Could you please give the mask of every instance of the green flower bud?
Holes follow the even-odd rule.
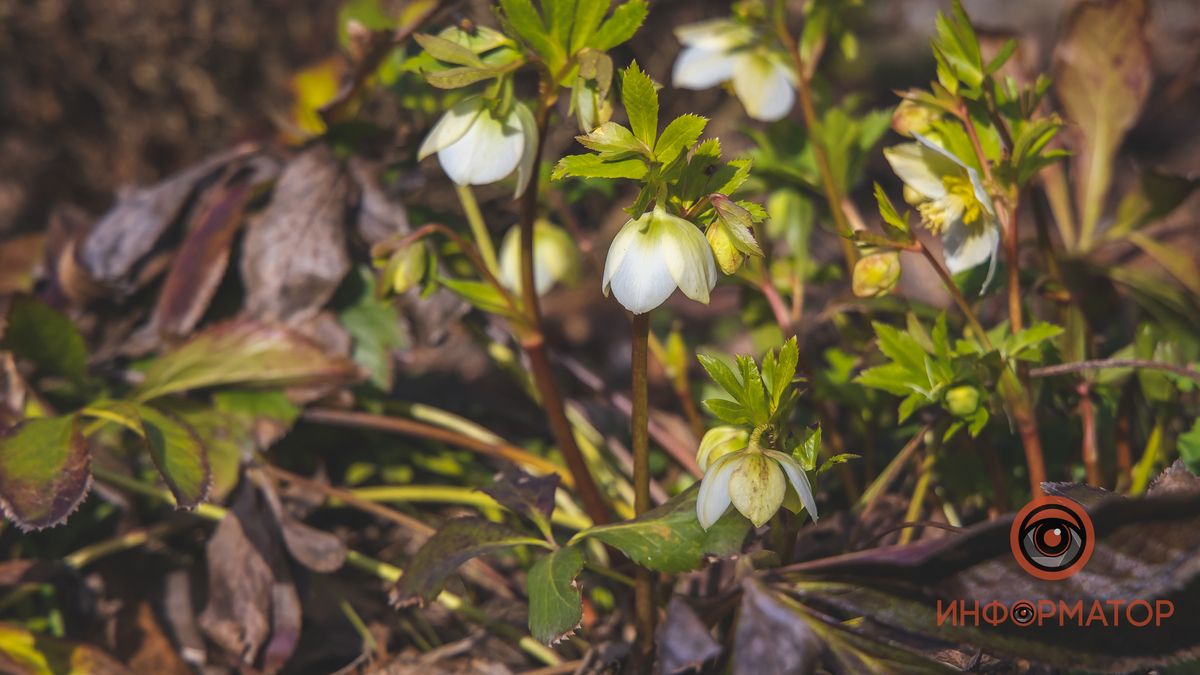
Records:
[[[745,429],[726,425],[715,427],[708,431],[701,440],[696,458],[697,464],[702,471],[706,471],[713,462],[730,453],[744,448],[748,444],[749,434]]]
[[[939,116],[934,110],[910,100],[905,99],[901,102],[894,111],[892,122],[892,129],[903,136],[912,137],[912,133],[924,134],[929,131],[933,123]]]
[[[853,272],[852,288],[855,295],[864,298],[879,297],[890,293],[895,287],[899,279],[901,271],[899,253],[895,251],[880,251],[860,258],[855,265]]]
[[[945,397],[946,408],[955,416],[963,418],[973,415],[979,407],[981,396],[979,389],[971,385],[959,385],[947,391]]]
[[[394,293],[401,294],[418,285],[424,280],[428,265],[428,255],[423,242],[417,242],[394,252],[386,267],[385,275]]]

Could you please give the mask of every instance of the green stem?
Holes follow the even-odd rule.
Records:
[[[362,499],[373,502],[396,503],[444,503],[464,505],[484,509],[502,509],[501,505],[488,495],[473,488],[458,486],[448,486],[410,485],[408,486],[384,486],[359,488],[350,490],[354,495]],[[554,510],[550,522],[574,531],[579,531],[592,526],[590,519],[565,513],[560,510]]]
[[[514,640],[525,651],[538,660],[548,665],[557,665],[563,661],[557,653],[509,625],[498,621],[460,597],[444,590],[437,598],[437,602],[452,611],[486,626],[495,633],[505,638]],[[176,503],[169,491],[145,484],[132,478],[110,471],[101,467],[93,466],[92,471],[96,478],[117,487],[171,504]],[[348,549],[345,560],[347,565],[359,569],[388,582],[395,582],[403,575],[403,569]],[[225,516],[228,510],[213,504],[201,503],[190,513],[207,520],[219,523]]]
[[[499,266],[494,244],[472,189],[470,186],[456,185],[456,190],[462,207],[475,241],[476,245],[485,264],[492,275],[499,276]]]
[[[648,429],[648,384],[647,380],[649,321],[648,314],[636,314],[632,320],[632,404],[631,427],[634,460],[633,464],[635,513],[640,515],[651,509]],[[635,611],[638,630],[637,639],[637,654],[643,666],[642,672],[648,673],[653,660],[655,623],[654,590],[654,578],[650,570],[638,567],[635,579]]]

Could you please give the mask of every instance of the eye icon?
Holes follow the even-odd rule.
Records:
[[[1076,502],[1060,497],[1044,497],[1027,504],[1014,519],[1010,535],[1010,541],[1015,559],[1025,571],[1040,579],[1059,580],[1072,576],[1086,564],[1094,549],[1095,537],[1092,523],[1086,511]]]

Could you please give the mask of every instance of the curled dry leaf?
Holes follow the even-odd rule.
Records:
[[[678,673],[697,672],[706,661],[716,658],[722,651],[722,647],[712,636],[709,630],[689,604],[681,596],[672,596],[667,606],[665,619],[659,628],[657,638],[659,650],[659,663],[661,675],[674,675]]]
[[[250,225],[243,246],[240,272],[246,291],[244,309],[248,315],[258,318],[288,321],[312,317],[328,301],[351,267],[346,247],[346,231],[349,209],[356,200],[354,183],[346,169],[326,145],[317,144],[301,153],[286,164],[274,188],[269,205]]]
[[[196,193],[231,161],[254,151],[251,146],[241,146],[213,156],[155,185],[126,191],[109,211],[97,221],[75,250],[77,261],[92,279],[125,295],[137,289],[133,282],[138,267],[155,248],[172,226],[176,224]]]

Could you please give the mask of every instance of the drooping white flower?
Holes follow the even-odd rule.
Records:
[[[729,442],[745,443],[746,436],[736,437],[732,432],[722,431],[719,437],[712,439],[710,451],[705,453],[704,441],[697,459],[705,473],[697,497],[697,518],[705,531],[718,521],[731,505],[758,527],[767,522],[791,496],[791,502],[797,500],[816,522],[818,515],[811,486],[803,469],[793,457],[782,452],[761,448],[750,436],[750,445],[729,452]]]
[[[659,306],[678,288],[691,299],[707,304],[710,292],[716,282],[716,267],[710,246],[702,232],[689,221],[670,214],[657,205],[653,210],[627,222],[613,240],[606,259],[602,290],[606,296],[611,292],[624,307],[635,314],[645,313]]]
[[[782,120],[794,105],[796,76],[793,70],[779,54],[762,47],[760,36],[750,27],[729,19],[717,19],[688,25],[676,29],[676,36],[684,46],[675,63],[672,77],[674,86],[695,90],[711,88],[728,81],[750,117],[763,121]]]
[[[461,101],[446,111],[426,137],[419,150],[418,160],[437,153],[440,164],[448,176],[458,185],[482,185],[497,182],[517,172],[517,196],[523,194],[534,169],[537,135],[534,119],[528,108],[520,102],[514,102],[504,118],[498,117],[483,97],[473,96]]]
[[[884,150],[885,157],[908,189],[918,197],[917,209],[922,219],[922,224],[932,232],[941,236],[947,267],[954,274],[990,260],[990,267],[983,288],[988,287],[995,269],[996,255],[1000,237],[995,207],[976,170],[921,134],[913,133],[916,143],[904,143]]]
[[[538,295],[544,294],[558,282],[571,282],[576,278],[579,269],[578,246],[568,233],[543,218],[535,222],[533,260],[535,289]],[[520,226],[513,226],[506,234],[502,242],[499,259],[499,281],[518,294],[521,290],[520,251]]]

